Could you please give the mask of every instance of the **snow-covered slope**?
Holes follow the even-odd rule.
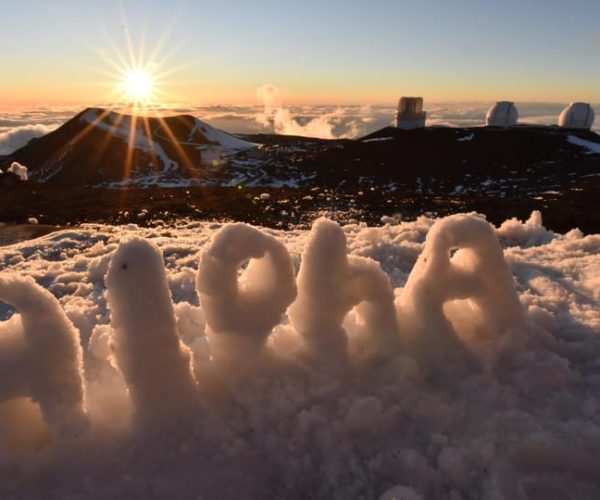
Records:
[[[561,236],[545,230],[537,213],[525,223],[510,219],[497,230],[471,214],[436,221],[423,217],[414,222],[377,228],[320,221],[311,232],[262,230],[242,225],[188,223],[175,227],[91,226],[69,229],[0,249],[0,296],[20,310],[0,305],[0,389],[0,496],[26,498],[378,498],[467,499],[508,500],[550,498],[594,499],[600,496],[600,292],[600,235],[583,236],[577,229]],[[28,399],[9,400],[31,392],[22,380],[43,381],[44,370],[23,364],[29,353],[41,352],[27,339],[39,332],[54,339],[54,330],[33,323],[36,307],[45,307],[47,321],[65,333],[60,308],[78,330],[83,348],[84,407],[91,429],[58,436],[47,418]],[[25,307],[5,285],[18,276],[31,276],[40,286],[37,293]],[[248,258],[253,259],[237,285],[237,267]],[[49,384],[42,393],[55,402],[56,388]],[[76,393],[64,408],[78,408]],[[59,299],[55,306],[43,287]]]
[[[211,141],[225,148],[232,149],[246,149],[256,147],[256,145],[250,142],[238,138],[219,129],[213,127],[197,118],[195,120],[195,128],[191,131],[190,136],[193,136],[194,132],[199,131],[207,137]]]
[[[575,136],[569,136],[568,138],[569,142],[576,145],[586,149],[589,154],[600,154],[600,143],[590,141],[579,138]]]
[[[80,116],[80,121],[95,126],[120,138],[127,142],[131,141],[132,120],[134,122],[135,132],[133,142],[134,146],[150,149],[156,140],[154,136],[157,132],[151,128],[157,125],[161,128],[173,127],[174,122],[183,118],[179,117],[166,117],[161,119],[151,116],[145,118],[114,112],[107,113],[103,110],[91,107]],[[242,149],[256,147],[253,143],[248,142],[213,127],[198,118],[194,118],[193,125],[190,129],[187,137],[177,136],[178,140],[183,143],[201,144],[208,143],[230,149]],[[168,132],[159,130],[159,137]]]
[[[122,187],[139,186],[181,187],[209,181],[213,176],[212,167],[221,165],[230,156],[242,151],[255,148],[255,145],[214,128],[197,118],[187,115],[166,116],[134,115],[98,108],[88,108],[56,130],[31,142],[9,157],[28,165],[33,180],[51,185],[66,186]]]

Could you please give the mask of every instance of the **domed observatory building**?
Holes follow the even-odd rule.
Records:
[[[508,127],[516,125],[518,118],[518,112],[516,107],[513,102],[507,101],[499,101],[489,109],[486,115],[486,125],[492,127]]]
[[[425,127],[426,113],[423,109],[423,97],[402,97],[399,101],[396,117],[396,128],[407,130]]]
[[[593,124],[595,115],[593,110],[589,103],[575,102],[577,103],[572,103],[563,110],[559,116],[558,125],[565,128],[576,129],[590,130]]]

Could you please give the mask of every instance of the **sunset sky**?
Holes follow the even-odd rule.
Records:
[[[9,106],[101,104],[114,98],[114,88],[120,77],[109,61],[121,65],[111,43],[127,58],[127,36],[132,40],[136,55],[145,40],[145,64],[152,63],[157,73],[168,72],[158,84],[165,101],[199,104],[250,104],[256,102],[256,88],[270,82],[283,89],[288,104],[373,104],[394,102],[400,95],[421,94],[428,100],[453,100],[462,101],[497,100],[565,102],[579,100],[600,103],[600,2],[596,0],[575,0],[433,1],[373,0],[369,2],[357,1],[308,0],[292,2],[277,0],[243,0],[151,2],[147,1],[35,0],[16,2],[1,0],[2,25],[0,32],[0,108]],[[160,47],[152,62],[148,57],[153,47]]]

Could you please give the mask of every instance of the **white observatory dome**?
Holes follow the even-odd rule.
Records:
[[[512,126],[516,124],[518,119],[518,112],[513,102],[507,101],[499,101],[489,109],[486,115],[486,126],[503,127]]]
[[[583,129],[590,130],[594,121],[595,115],[593,110],[589,104],[580,102],[572,103],[562,111],[559,117],[558,125],[561,127],[576,129]]]

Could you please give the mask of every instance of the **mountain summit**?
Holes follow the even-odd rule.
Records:
[[[129,185],[141,187],[153,185],[172,186],[185,186],[193,179],[205,177],[207,168],[218,166],[222,158],[244,149],[253,148],[253,144],[217,129],[190,115],[166,116],[137,116],[99,108],[87,108],[54,131],[42,137],[34,139],[9,157],[14,160],[27,165],[32,179],[53,185],[119,187]]]

